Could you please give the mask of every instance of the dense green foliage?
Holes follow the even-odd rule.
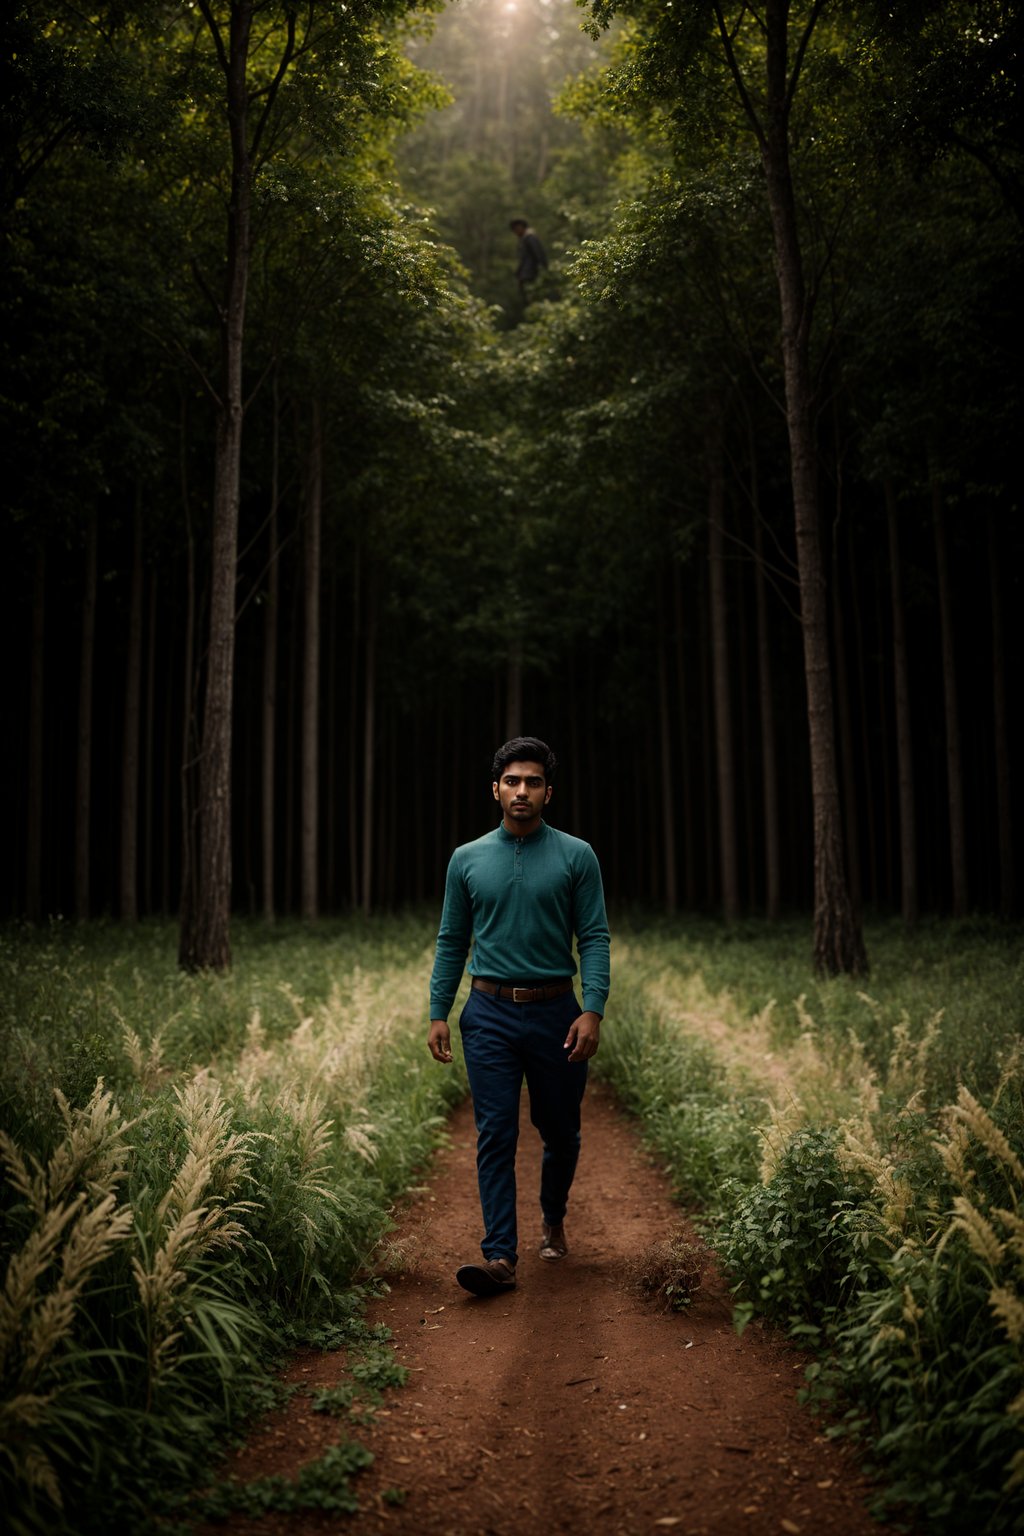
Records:
[[[344,1407],[356,1423],[401,1373],[385,1343],[362,1327],[354,1283],[372,1273],[371,1255],[388,1228],[390,1208],[439,1139],[446,1109],[465,1091],[462,1075],[430,1071],[416,999],[424,990],[429,965],[424,927],[395,923],[307,932],[243,932],[231,978],[186,978],[174,968],[174,935],[167,925],[144,929],[129,946],[113,929],[3,937],[0,1039],[6,1064],[0,1113],[4,1167],[2,1264],[6,1274],[0,1331],[4,1435],[0,1466],[6,1511],[17,1531],[147,1529],[154,1509],[173,1510],[204,1471],[213,1439],[270,1400],[269,1368],[285,1348],[305,1341],[347,1348],[353,1375]],[[297,1486],[221,1490],[209,1507],[353,1507],[346,1480],[364,1452],[344,1447]]]
[[[937,926],[910,947],[894,927],[868,929],[876,965],[868,993],[847,979],[815,979],[793,931],[770,943],[752,927],[734,931],[638,924],[614,973],[620,1008],[602,1043],[601,1069],[639,1117],[685,1199],[696,1204],[735,1285],[739,1325],[760,1312],[820,1353],[808,1370],[807,1396],[830,1412],[831,1432],[866,1436],[888,1509],[910,1506],[928,1531],[1018,1530],[1024,1504],[1024,1050],[1020,936],[978,927]]]
[[[570,0],[461,0],[437,18],[372,5],[287,78],[256,175],[245,372],[235,681],[233,898],[237,909],[298,910],[306,561],[315,418],[323,421],[319,660],[318,895],[322,910],[399,905],[438,894],[449,849],[489,824],[488,765],[496,740],[522,727],[549,737],[567,765],[551,814],[594,842],[615,897],[713,913],[732,886],[740,912],[807,910],[813,889],[808,731],[772,233],[757,145],[727,72],[711,4],[627,5],[594,7],[597,41]],[[193,765],[202,700],[226,155],[207,36],[171,8],[112,7],[101,32],[61,4],[48,31],[26,0],[4,14],[18,57],[18,102],[4,119],[6,171],[0,309],[0,410],[8,446],[3,609],[7,650],[28,659],[0,707],[16,751],[5,763],[4,910],[19,914],[176,910],[182,877],[181,765]],[[1022,748],[1008,665],[1020,641],[1022,540],[1014,430],[1022,406],[1013,327],[1021,256],[1019,108],[1009,69],[1021,23],[995,0],[885,13],[870,5],[789,8],[794,45],[814,14],[790,125],[793,179],[805,265],[846,862],[855,907],[896,910],[909,879],[922,912],[1016,911],[1022,826],[1008,791]],[[552,272],[524,304],[514,289],[511,214],[533,218],[552,258]],[[742,75],[763,93],[758,13],[739,8]],[[906,720],[898,714],[896,611],[906,632]],[[94,651],[85,647],[92,537],[97,551]],[[593,753],[616,788],[610,804],[589,772]],[[261,786],[271,781],[273,817],[261,820]],[[142,704],[130,721],[132,656]]]

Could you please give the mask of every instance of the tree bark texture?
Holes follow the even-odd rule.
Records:
[[[996,802],[999,857],[999,913],[1005,920],[1013,916],[1015,897],[1015,876],[1012,825],[1011,764],[1009,742],[1009,723],[1006,689],[1006,656],[1002,588],[997,546],[995,518],[990,511],[988,521],[988,559],[992,646],[993,706],[993,738],[996,784]]]
[[[32,601],[29,704],[26,863],[26,912],[30,922],[39,922],[42,917],[43,801],[46,605],[47,566],[45,545],[41,540],[37,546],[34,565]]]
[[[322,520],[323,446],[321,407],[318,399],[313,400],[311,410],[311,434],[304,530],[304,617],[301,800],[301,916],[310,922],[318,916],[319,746],[321,534]]]
[[[953,609],[945,517],[941,486],[932,480],[932,514],[938,587],[946,735],[946,755],[952,889],[952,915],[959,918],[966,915],[968,908],[968,880],[959,702],[956,675]]]
[[[231,747],[235,629],[235,600],[241,447],[243,424],[243,355],[250,240],[252,174],[249,154],[247,70],[253,12],[252,0],[235,0],[231,10],[229,42],[225,61],[227,110],[231,150],[231,193],[229,205],[222,332],[221,400],[217,415],[214,476],[209,628],[202,738],[199,768],[197,890],[191,930],[181,948],[187,968],[221,970],[230,967],[231,849]]]
[[[261,793],[262,913],[265,921],[273,922],[275,918],[275,755],[278,643],[280,600],[280,564],[278,542],[278,515],[280,460],[280,428],[278,379],[276,367],[273,378],[273,398],[270,506],[268,520],[267,596],[264,611],[262,692],[261,701]]]
[[[811,308],[806,291],[789,154],[788,93],[788,0],[767,0],[767,107],[761,146],[771,222],[780,304],[782,350],[787,426],[789,440],[809,731],[813,817],[814,879],[814,964],[826,974],[864,972],[868,966],[860,925],[850,901],[845,874],[837,766],[825,572],[821,545],[814,394],[809,351]]]
[[[373,870],[374,850],[376,695],[376,599],[371,575],[367,601],[364,677],[363,758],[363,797],[361,906],[365,915],[370,916],[374,893]]]
[[[762,798],[765,836],[766,916],[772,922],[781,916],[781,860],[777,755],[774,699],[764,566],[763,532],[757,488],[756,464],[751,460],[751,481],[753,498],[755,563],[754,568],[758,669],[758,687],[762,758]]]
[[[123,922],[135,923],[138,919],[138,851],[142,644],[143,566],[142,557],[143,529],[140,488],[137,492],[133,520],[133,552],[126,651],[123,720],[120,825],[120,914]]]
[[[97,594],[98,517],[94,507],[90,514],[86,542],[80,639],[76,779],[75,839],[75,914],[78,921],[87,921],[90,915],[93,701]]]
[[[721,419],[717,414],[708,438],[708,493],[711,647],[717,783],[720,866],[723,916],[733,922],[740,915],[735,767],[729,676],[729,647],[724,555],[725,492]]]
[[[885,483],[890,561],[894,694],[896,730],[900,857],[901,909],[904,923],[909,928],[916,924],[918,916],[916,821],[913,781],[913,761],[909,675],[896,498],[891,482]]]

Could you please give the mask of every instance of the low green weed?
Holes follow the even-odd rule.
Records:
[[[219,1484],[194,1503],[193,1512],[197,1518],[216,1521],[235,1513],[257,1516],[269,1513],[295,1513],[308,1510],[353,1514],[359,1509],[358,1500],[351,1488],[351,1478],[373,1462],[372,1453],[356,1441],[348,1441],[328,1449],[320,1459],[303,1466],[294,1480],[275,1474],[246,1483],[227,1481]]]

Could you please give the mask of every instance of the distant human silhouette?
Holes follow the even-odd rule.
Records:
[[[510,221],[510,229],[516,234],[518,242],[517,264],[515,274],[524,302],[527,296],[526,285],[535,281],[542,269],[546,269],[548,265],[546,254],[537,234],[529,225],[526,219],[517,218]]]

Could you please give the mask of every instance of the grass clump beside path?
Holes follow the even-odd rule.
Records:
[[[992,924],[931,924],[909,937],[895,924],[868,929],[871,978],[820,980],[811,973],[806,924],[720,928],[708,923],[635,923],[616,946],[613,1011],[602,1041],[599,1068],[643,1122],[682,1198],[698,1207],[735,1284],[739,1326],[759,1311],[819,1351],[808,1371],[808,1395],[831,1404],[839,1418],[833,1430],[870,1437],[887,1490],[881,1506],[910,1506],[926,1530],[1008,1532],[1024,1528],[1024,951],[1021,932]]]
[[[19,1532],[149,1529],[153,1513],[172,1511],[208,1459],[211,1442],[274,1394],[269,1368],[285,1347],[318,1340],[336,1345],[360,1342],[352,1288],[389,1223],[388,1211],[437,1143],[448,1109],[466,1090],[460,1071],[435,1072],[424,1047],[430,924],[396,919],[268,929],[238,925],[233,972],[226,976],[186,976],[175,965],[176,932],[168,925],[5,934],[0,940],[0,1047],[5,1065],[0,1096],[4,1288],[0,1296],[0,1494],[10,1528]],[[244,1497],[277,1508],[290,1499],[349,1508],[344,1479],[360,1464],[358,1449],[341,1449],[302,1489],[259,1488]]]

